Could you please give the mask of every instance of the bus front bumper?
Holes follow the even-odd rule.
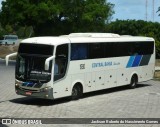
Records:
[[[51,100],[55,99],[53,97],[53,88],[47,88],[47,90],[45,89],[40,90],[39,92],[35,92],[31,90],[24,90],[19,87],[15,87],[15,90],[18,95],[21,95],[33,97],[47,99],[53,99]]]

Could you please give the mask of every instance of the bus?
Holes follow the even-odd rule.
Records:
[[[18,42],[18,36],[16,35],[4,35],[4,36],[3,40],[0,40],[0,44],[3,44],[7,45],[12,44],[13,45]]]
[[[138,83],[152,79],[154,75],[155,61],[155,46],[154,39],[149,37],[129,36],[124,36],[116,34],[110,33],[72,33],[68,35],[59,36],[55,37],[35,37],[26,39],[21,42],[19,46],[18,52],[6,56],[6,65],[8,65],[9,58],[13,56],[17,56],[16,62],[15,77],[15,90],[18,95],[30,96],[33,97],[49,99],[55,99],[65,97],[70,97],[73,99],[77,99],[81,97],[84,93],[116,87],[120,86],[127,85],[131,88],[135,88]]]

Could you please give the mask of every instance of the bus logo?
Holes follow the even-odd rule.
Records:
[[[80,69],[82,69],[80,70],[85,69],[85,64],[80,64]]]

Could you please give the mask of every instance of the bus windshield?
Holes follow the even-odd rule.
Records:
[[[49,70],[45,70],[45,60],[51,56],[52,56],[53,52],[53,46],[48,46],[46,47],[42,45],[32,45],[34,44],[28,45],[24,44],[20,44],[20,45],[17,57],[16,70],[16,79],[23,81],[28,81],[39,82],[44,83],[50,81],[51,77],[52,60],[49,65]],[[41,54],[44,53],[46,54]]]

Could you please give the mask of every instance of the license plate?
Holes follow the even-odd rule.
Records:
[[[31,92],[26,92],[26,95],[31,95],[33,93]]]

